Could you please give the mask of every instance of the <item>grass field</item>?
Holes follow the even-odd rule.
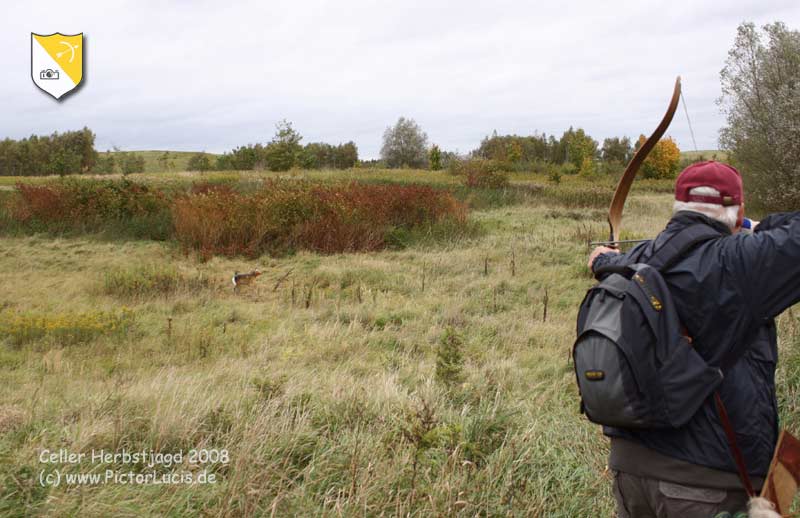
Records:
[[[580,415],[569,354],[578,304],[592,281],[586,267],[587,240],[606,238],[605,210],[614,182],[589,183],[571,176],[555,186],[536,176],[516,175],[511,184],[524,195],[460,193],[474,206],[470,216],[485,229],[478,237],[422,243],[403,250],[321,256],[303,252],[280,258],[198,260],[169,242],[126,240],[107,235],[15,235],[0,238],[0,327],[5,332],[0,355],[0,516],[41,516],[608,516],[612,515],[611,480],[605,468],[608,441]],[[800,318],[787,312],[779,320],[782,359],[778,378],[783,423],[796,433],[800,425]],[[626,207],[625,238],[656,235],[670,214],[670,184],[637,182]],[[320,171],[280,175],[293,178],[432,183],[457,189],[453,176],[425,171]],[[85,459],[75,464],[40,462],[42,449],[78,453],[151,451],[184,456],[172,466]],[[66,475],[105,474],[214,474],[214,484],[68,483]],[[236,173],[135,175],[135,181],[175,187],[203,178],[245,185],[276,173]],[[257,268],[265,272],[255,283],[233,294],[230,275]],[[60,474],[59,487],[39,484]],[[190,451],[200,450],[198,462],[189,462]]]
[[[187,165],[191,157],[201,151],[184,152],[186,151],[167,151],[169,157],[166,163],[167,167],[166,171],[163,163],[158,160],[164,155],[165,151],[161,150],[143,150],[139,151],[130,151],[130,153],[144,157],[145,163],[144,173],[187,171]],[[209,157],[213,166],[216,155],[210,153],[206,153]],[[111,155],[115,154],[112,150]]]
[[[697,151],[681,151],[681,159],[688,160],[696,160],[700,159],[711,160],[715,160],[724,162],[728,160],[728,155],[727,151],[719,150],[701,150]]]

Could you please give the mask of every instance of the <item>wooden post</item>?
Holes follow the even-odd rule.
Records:
[[[308,290],[306,296],[305,304],[305,308],[308,309],[310,308],[313,292],[315,283],[312,283],[312,284],[308,286]]]
[[[547,318],[547,314],[549,298],[548,290],[546,287],[545,289],[543,301],[543,322],[546,322]]]

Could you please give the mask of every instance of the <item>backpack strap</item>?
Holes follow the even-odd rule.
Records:
[[[702,223],[697,223],[682,230],[673,235],[664,243],[660,245],[645,263],[663,273],[685,256],[692,248],[701,243],[721,237],[721,233],[710,226]],[[722,358],[719,367],[724,376],[738,360],[739,356],[733,352]],[[682,334],[689,336],[684,327]]]
[[[688,251],[699,243],[720,237],[720,232],[705,224],[699,223],[690,226],[678,232],[669,238],[665,243],[661,244],[646,263],[651,266],[662,272],[668,269],[683,257]]]
[[[740,480],[749,498],[752,498],[757,495],[754,489],[745,464],[744,457],[736,439],[736,435],[730,420],[725,406],[717,390],[714,394],[716,409],[725,432],[729,447],[735,463]]]

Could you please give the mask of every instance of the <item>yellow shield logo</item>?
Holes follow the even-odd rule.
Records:
[[[31,33],[31,76],[37,87],[58,99],[74,89],[81,83],[83,76],[83,33],[72,35],[57,33],[46,35]]]

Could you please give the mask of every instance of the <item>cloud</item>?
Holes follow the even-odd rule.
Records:
[[[510,2],[403,2],[352,1],[318,2],[101,2],[74,4],[50,1],[6,6],[0,40],[5,81],[0,86],[3,102],[0,135],[14,138],[88,126],[96,132],[98,148],[225,151],[243,143],[269,141],[280,118],[291,120],[307,141],[356,142],[363,158],[378,156],[382,131],[400,116],[413,117],[442,148],[470,151],[490,132],[528,134],[536,131],[559,135],[570,126],[582,127],[596,139],[652,132],[666,109],[675,75],[682,74],[687,105],[699,148],[716,148],[718,131],[725,121],[713,101],[720,95],[718,77],[740,21],[752,20],[760,24],[781,19],[794,29],[800,25],[800,8],[788,1],[712,2],[571,2],[566,5]],[[58,104],[39,92],[29,79],[29,32],[85,32],[87,39],[87,81],[80,91]],[[693,148],[685,115],[679,112],[669,131],[684,150]]]

